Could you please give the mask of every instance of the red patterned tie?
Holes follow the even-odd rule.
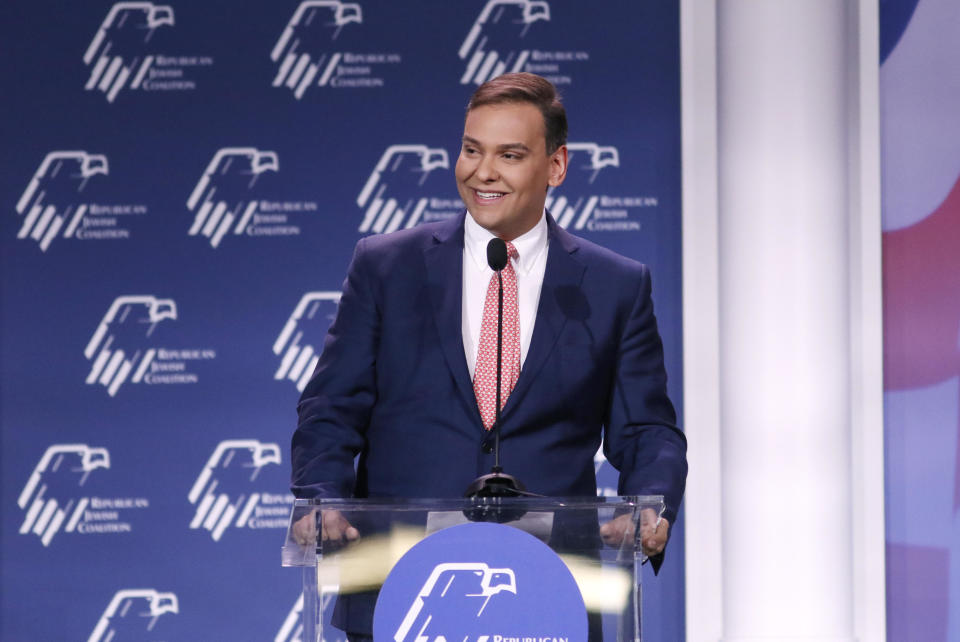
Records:
[[[497,339],[498,295],[499,283],[495,272],[489,283],[485,301],[474,381],[474,388],[484,427],[488,430],[494,425],[496,415]],[[503,323],[501,389],[501,410],[515,386],[520,372],[520,336],[517,279],[512,263],[508,260],[506,266],[502,271],[503,291]],[[509,241],[506,245],[509,258],[516,260],[519,256],[514,246]]]

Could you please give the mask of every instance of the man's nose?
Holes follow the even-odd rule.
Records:
[[[483,157],[480,161],[477,170],[477,175],[480,180],[484,182],[492,182],[498,179],[499,175],[496,169],[494,157],[488,155]]]

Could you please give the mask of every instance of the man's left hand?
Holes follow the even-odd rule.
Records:
[[[642,509],[641,514],[641,545],[644,554],[648,556],[657,555],[663,551],[667,542],[670,524],[668,520],[660,517],[651,509]],[[625,513],[602,525],[600,529],[600,534],[605,544],[609,546],[618,548],[626,541],[630,541],[635,535],[633,516]]]

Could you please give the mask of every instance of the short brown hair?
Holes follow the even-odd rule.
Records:
[[[467,112],[477,107],[507,103],[529,103],[538,108],[543,116],[547,155],[552,154],[567,142],[567,121],[565,109],[554,85],[541,76],[524,72],[503,74],[480,85],[471,97],[467,107]]]

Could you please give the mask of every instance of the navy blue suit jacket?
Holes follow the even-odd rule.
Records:
[[[481,448],[485,437],[462,345],[461,303],[464,215],[454,219],[360,240],[349,268],[335,322],[330,329],[316,370],[298,405],[299,423],[292,442],[292,489],[298,497],[458,497],[475,477],[490,472],[493,456]],[[667,517],[674,524],[686,478],[685,440],[667,395],[661,343],[653,311],[650,276],[646,266],[565,232],[548,214],[548,256],[533,335],[519,379],[502,412],[502,464],[505,471],[521,479],[531,491],[548,496],[595,496],[594,456],[604,436],[605,456],[620,473],[620,494],[664,494]],[[361,454],[355,477],[354,456]]]

